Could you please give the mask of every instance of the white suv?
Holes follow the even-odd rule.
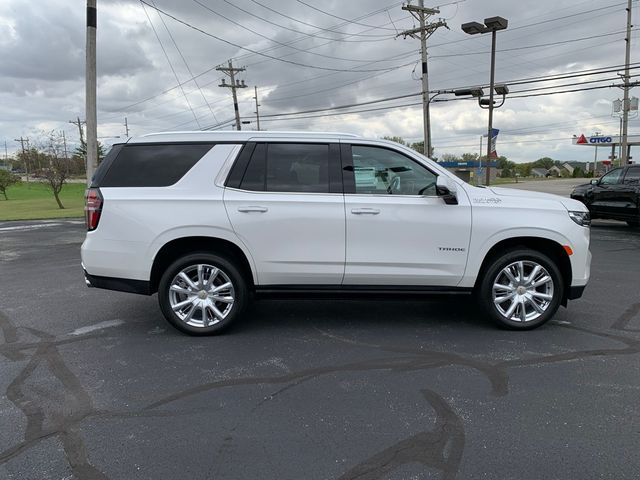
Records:
[[[590,216],[583,203],[559,196],[498,188],[477,188],[465,183],[435,162],[399,144],[339,133],[274,132],[188,132],[145,135],[114,146],[98,169],[87,192],[87,235],[82,247],[82,264],[88,286],[150,295],[157,292],[164,317],[179,330],[191,334],[219,333],[239,316],[252,294],[292,293],[351,294],[374,293],[377,298],[401,294],[421,295],[431,292],[473,292],[486,316],[511,329],[532,329],[550,320],[560,305],[581,296],[590,276]]]

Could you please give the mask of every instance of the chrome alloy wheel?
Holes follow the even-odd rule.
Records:
[[[501,270],[494,280],[492,292],[493,302],[499,313],[509,320],[520,322],[528,322],[538,319],[548,308],[553,300],[554,284],[552,277],[544,267],[533,261],[525,260],[512,263]]]
[[[203,328],[219,323],[231,312],[235,299],[234,287],[228,275],[218,268],[207,264],[198,264],[189,266],[179,272],[172,280],[169,289],[169,299],[170,305],[175,314],[184,322],[190,326]]]

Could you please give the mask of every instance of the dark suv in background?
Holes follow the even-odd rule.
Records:
[[[575,188],[571,194],[571,198],[583,202],[588,208],[593,218],[611,219],[625,221],[631,226],[636,227],[640,226],[640,165],[628,165],[630,166],[613,169],[598,179],[594,179],[588,184],[580,185]]]

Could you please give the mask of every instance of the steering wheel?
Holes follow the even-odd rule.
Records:
[[[430,188],[436,185],[437,182],[434,179],[434,181],[430,183],[418,191],[418,195],[423,195],[424,192]]]
[[[392,180],[388,187],[387,186],[387,191],[389,194],[393,194],[394,190],[397,191],[400,189],[400,177],[395,176]]]

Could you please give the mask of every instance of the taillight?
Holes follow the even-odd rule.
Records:
[[[86,192],[86,200],[85,209],[87,230],[91,231],[96,229],[98,225],[103,204],[103,199],[99,189],[97,188],[89,188]]]

